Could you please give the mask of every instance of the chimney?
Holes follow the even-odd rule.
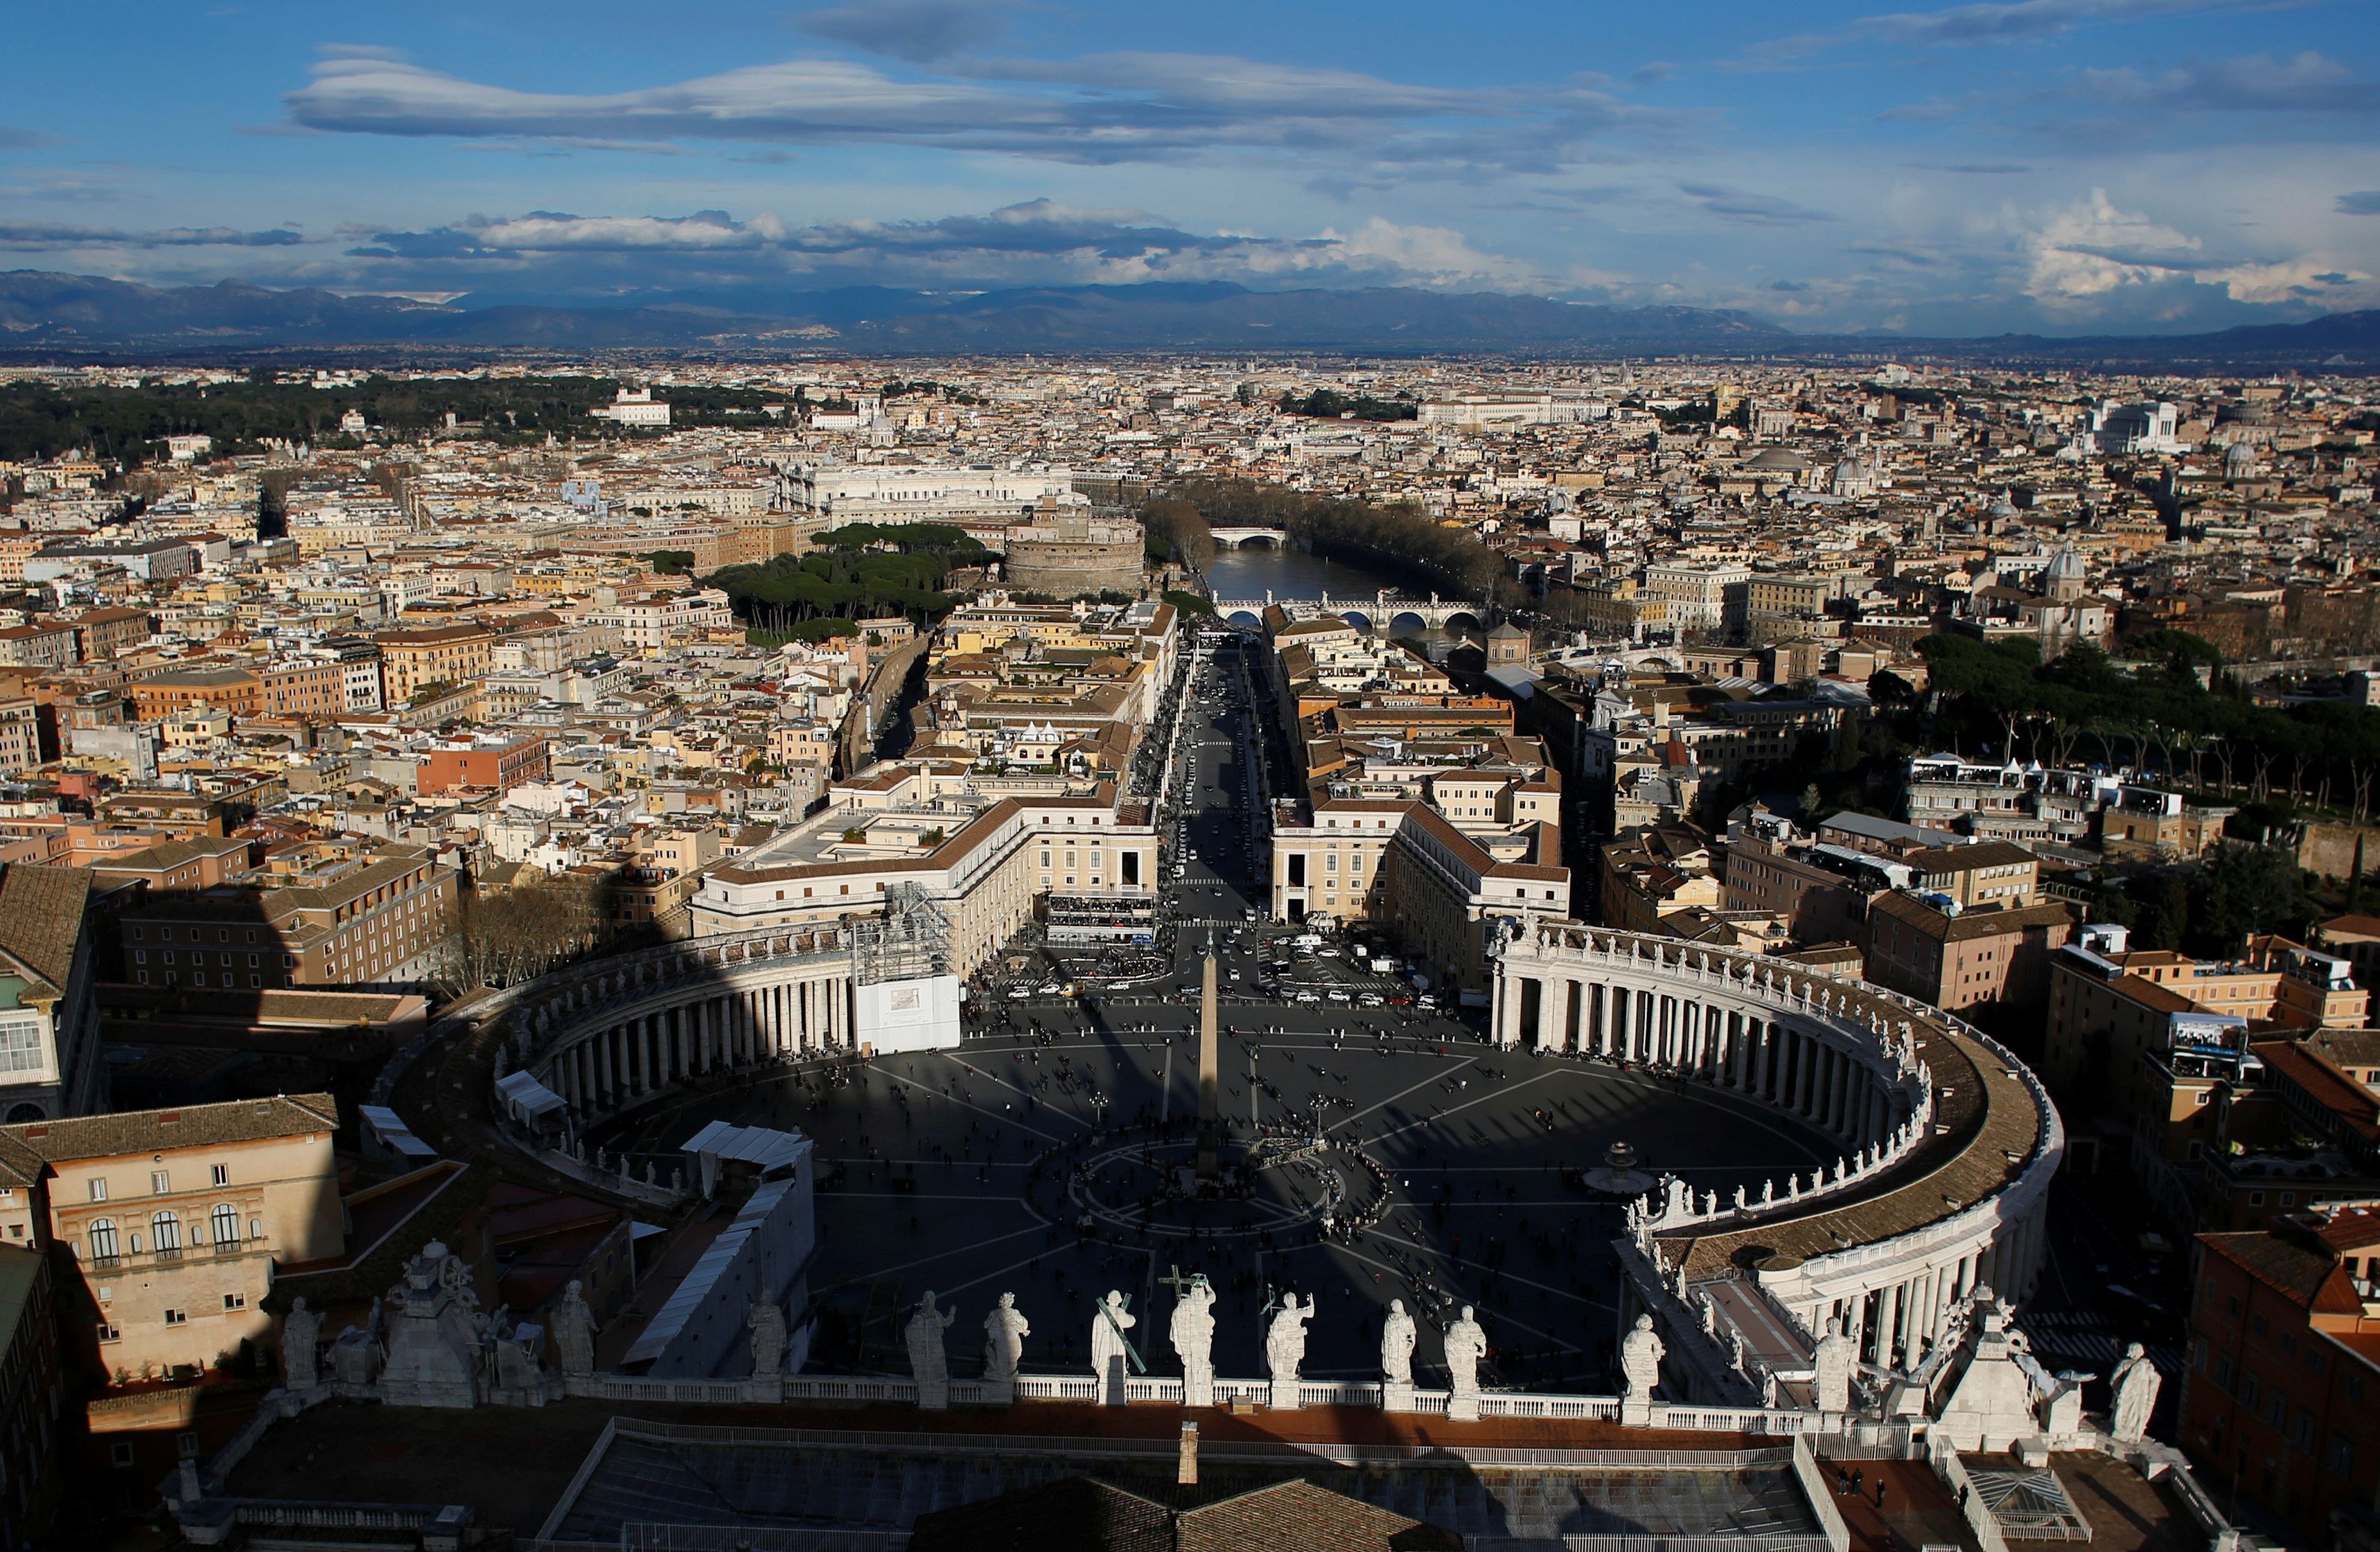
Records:
[[[1198,1427],[1195,1422],[1184,1420],[1181,1426],[1177,1484],[1185,1485],[1196,1485],[1198,1481]]]

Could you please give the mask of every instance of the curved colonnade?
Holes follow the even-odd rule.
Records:
[[[1499,955],[1493,1026],[1498,1041],[1663,1065],[1783,1112],[1842,1143],[1836,1168],[1722,1202],[1674,1186],[1668,1199],[1631,1213],[1631,1234],[1664,1290],[1692,1311],[1725,1281],[1749,1280],[1800,1325],[1804,1345],[1840,1321],[1869,1364],[1912,1368],[1945,1339],[1956,1306],[1980,1285],[2022,1303],[2042,1267],[2048,1183],[2063,1153],[2062,1125],[2040,1081],[2002,1046],[1950,1015],[1870,985],[1817,974],[1774,957],[1597,928],[1543,923],[1506,941]]]
[[[857,1052],[853,991],[861,972],[852,928],[790,929],[780,928],[701,938],[549,976],[525,986],[511,1006],[513,1061],[562,1100],[568,1131],[575,1135],[683,1080],[717,1073]]]

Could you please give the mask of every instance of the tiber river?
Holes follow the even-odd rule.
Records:
[[[1384,588],[1406,596],[1427,597],[1427,589],[1401,577],[1358,564],[1281,548],[1248,546],[1219,552],[1207,575],[1216,597],[1237,600],[1262,600],[1269,588],[1276,600],[1368,600]],[[1435,657],[1441,645],[1462,638],[1439,628],[1420,633]]]

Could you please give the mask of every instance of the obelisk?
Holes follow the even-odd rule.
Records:
[[[1199,1102],[1196,1172],[1199,1182],[1213,1182],[1219,1177],[1219,1103],[1218,960],[1211,933],[1203,965],[1198,1061]]]

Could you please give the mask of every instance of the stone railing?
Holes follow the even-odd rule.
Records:
[[[1762,1215],[1779,1210],[1794,1212],[1863,1188],[1903,1162],[1930,1138],[1936,1112],[1933,1086],[1928,1080],[1913,1113],[1896,1127],[1888,1139],[1846,1158],[1840,1157],[1831,1170],[1813,1169],[1806,1189],[1798,1171],[1788,1176],[1783,1193],[1774,1191],[1774,1182],[1764,1182],[1761,1196],[1753,1200],[1747,1188],[1739,1184],[1731,1201],[1722,1201],[1716,1190],[1703,1193],[1698,1200],[1692,1191],[1674,1192],[1666,1201],[1652,1192],[1630,1206],[1629,1226],[1656,1234],[1726,1219],[1757,1221]]]
[[[744,1404],[762,1399],[788,1401],[916,1403],[919,1392],[914,1379],[894,1376],[797,1376],[773,1379],[665,1378],[601,1373],[565,1377],[565,1394],[597,1400],[696,1404]],[[1683,1431],[1789,1437],[1813,1433],[1820,1426],[1817,1417],[1791,1409],[1667,1405],[1653,1403],[1651,1426]],[[1092,1375],[1018,1374],[1008,1388],[981,1380],[952,1379],[948,1397],[953,1407],[988,1407],[1037,1401],[1097,1402],[1100,1385]],[[1617,1422],[1621,1413],[1621,1398],[1488,1390],[1480,1394],[1480,1416]],[[1300,1407],[1383,1408],[1386,1388],[1378,1381],[1300,1380],[1297,1389]],[[1123,1398],[1126,1404],[1184,1405],[1185,1386],[1180,1376],[1146,1375],[1127,1377]],[[1242,1403],[1271,1407],[1272,1381],[1219,1376],[1213,1381],[1216,1406]],[[1444,1416],[1450,1408],[1447,1389],[1415,1388],[1413,1414]]]

